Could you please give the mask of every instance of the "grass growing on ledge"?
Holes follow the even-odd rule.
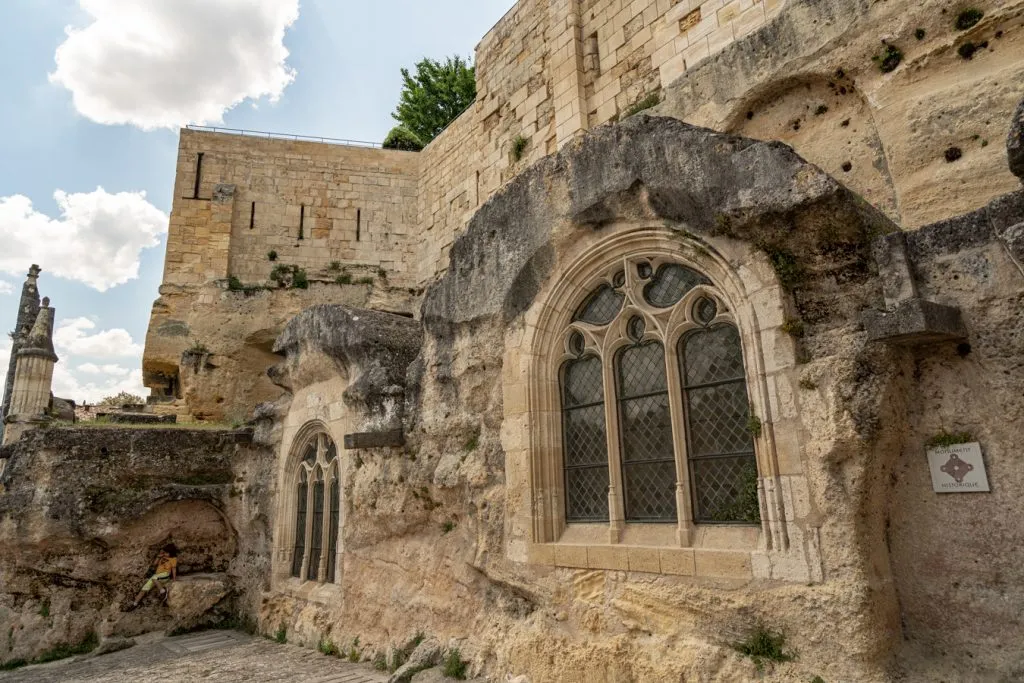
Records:
[[[443,662],[443,674],[447,677],[465,681],[468,662],[462,659],[459,649],[453,649],[448,653]]]
[[[781,662],[793,661],[796,657],[795,653],[784,651],[786,638],[783,633],[770,631],[760,623],[748,636],[745,640],[733,644],[733,648],[739,653],[752,659],[758,671],[763,671],[764,661]]]
[[[973,435],[968,431],[951,433],[944,431],[928,440],[926,447],[931,448],[945,447],[967,443],[975,442]]]
[[[95,420],[75,422],[63,421],[50,422],[49,427],[54,428],[119,429],[142,430],[161,430],[168,429],[172,430],[233,431],[238,431],[238,427],[230,423],[197,422],[193,423],[162,423],[140,424],[114,423],[107,418],[100,418]]]

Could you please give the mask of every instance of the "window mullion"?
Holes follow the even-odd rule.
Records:
[[[619,430],[618,405],[613,357],[611,361],[602,357],[602,376],[603,380],[609,480],[608,502],[609,516],[609,537],[611,543],[619,543],[624,529],[624,509]]]
[[[687,445],[685,423],[685,409],[679,360],[677,356],[679,344],[671,345],[665,343],[665,358],[668,383],[668,391],[677,482],[675,490],[677,513],[677,542],[682,547],[689,547],[693,544],[694,529],[689,472],[689,455]]]
[[[305,533],[305,542],[303,552],[302,570],[299,578],[305,582],[308,571],[308,567],[311,554],[312,525],[314,514],[313,503],[315,484],[313,480],[314,471],[310,475],[310,484],[307,488],[306,520]]]

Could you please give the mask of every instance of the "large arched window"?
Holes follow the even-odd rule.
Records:
[[[298,463],[294,478],[295,496],[294,540],[290,576],[308,581],[334,583],[336,578],[338,537],[340,518],[340,500],[339,467],[336,445],[326,433],[319,432],[310,436],[301,447],[302,456]]]
[[[759,524],[758,473],[753,447],[758,423],[751,415],[739,332],[724,299],[705,275],[663,258],[632,258],[610,272],[581,300],[564,335],[565,352],[560,377],[566,522],[608,521],[613,509],[624,522],[677,523],[682,515],[688,522],[708,523]]]

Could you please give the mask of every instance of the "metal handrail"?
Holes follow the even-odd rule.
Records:
[[[277,133],[272,132],[197,125],[188,124],[186,128],[194,131],[221,133],[282,140],[303,141],[378,149],[383,147],[381,143],[344,139]]]

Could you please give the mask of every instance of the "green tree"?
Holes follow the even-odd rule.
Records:
[[[401,70],[404,83],[398,106],[392,117],[425,146],[473,102],[476,96],[475,69],[459,56],[447,58],[443,63],[425,57],[415,65],[415,75],[407,69]]]
[[[106,406],[112,406],[119,407],[123,405],[132,405],[145,404],[146,400],[139,396],[123,391],[115,395],[105,397],[100,401],[99,405]]]

